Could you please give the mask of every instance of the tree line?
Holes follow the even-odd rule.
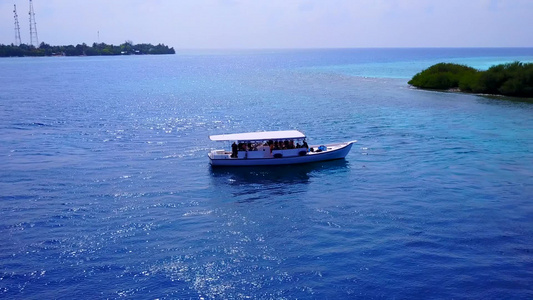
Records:
[[[463,92],[504,95],[509,96],[533,98],[533,63],[512,62],[514,63],[502,64],[493,66],[485,71],[480,71],[470,67],[462,65],[449,63],[440,63],[432,66],[415,75],[408,83],[416,87],[426,89],[436,89],[440,90],[457,89]]]
[[[118,46],[110,44],[100,43],[93,43],[91,47],[84,43],[82,44],[62,46],[52,46],[43,42],[37,47],[30,45],[22,44],[18,46],[12,45],[6,45],[0,44],[0,57],[12,57],[35,56],[90,56],[113,55],[130,55],[153,54],[176,54],[174,49],[163,44],[153,45],[148,43],[134,44],[127,40],[126,42]]]

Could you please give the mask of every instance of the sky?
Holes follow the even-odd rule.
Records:
[[[243,49],[328,48],[403,47],[533,47],[533,0],[150,0],[33,0],[39,42],[45,42],[51,45],[64,45],[100,42],[117,45],[125,42],[163,44],[179,49]],[[22,42],[29,45],[29,0],[0,0],[0,44],[15,43],[13,4],[17,6]]]

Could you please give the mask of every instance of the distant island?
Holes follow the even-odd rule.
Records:
[[[533,98],[533,63],[529,63],[513,62],[514,63],[496,65],[491,67],[485,71],[480,71],[464,65],[449,63],[442,63],[436,64],[415,75],[408,83],[413,86],[424,89],[443,90],[452,90],[470,93],[501,95],[517,97]]]
[[[43,42],[42,42],[38,48],[30,45],[22,44],[18,46],[12,45],[6,45],[0,44],[0,57],[13,57],[36,56],[99,56],[122,55],[164,54],[175,54],[175,50],[163,44],[154,45],[145,43],[141,44],[134,44],[127,40],[126,42],[118,46],[102,43],[93,43],[92,47],[85,44],[79,44],[75,46],[71,45],[65,46],[52,46]]]

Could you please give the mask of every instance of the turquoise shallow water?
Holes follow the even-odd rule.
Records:
[[[12,58],[0,60],[0,236],[0,294],[4,299],[75,298],[243,299],[434,298],[532,299],[533,185],[533,106],[526,102],[452,93],[427,92],[409,88],[406,79],[435,61],[459,61],[473,65],[533,58],[533,49],[343,49],[210,52],[184,52],[171,56],[90,57],[61,58]],[[208,140],[208,135],[253,130],[293,129],[305,131],[311,144],[358,139],[345,160],[294,167],[213,169],[208,165],[207,151],[222,146]]]

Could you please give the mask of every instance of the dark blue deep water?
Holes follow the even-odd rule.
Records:
[[[117,299],[533,299],[533,104],[526,101],[411,89],[406,82],[412,75],[437,62],[457,62],[484,69],[493,64],[517,60],[533,61],[533,49],[343,49],[338,50],[185,51],[169,56],[0,58],[0,299]],[[358,140],[345,160],[290,167],[211,169],[206,152],[224,146],[210,141],[207,135],[248,131],[298,129],[308,134],[310,144]]]

